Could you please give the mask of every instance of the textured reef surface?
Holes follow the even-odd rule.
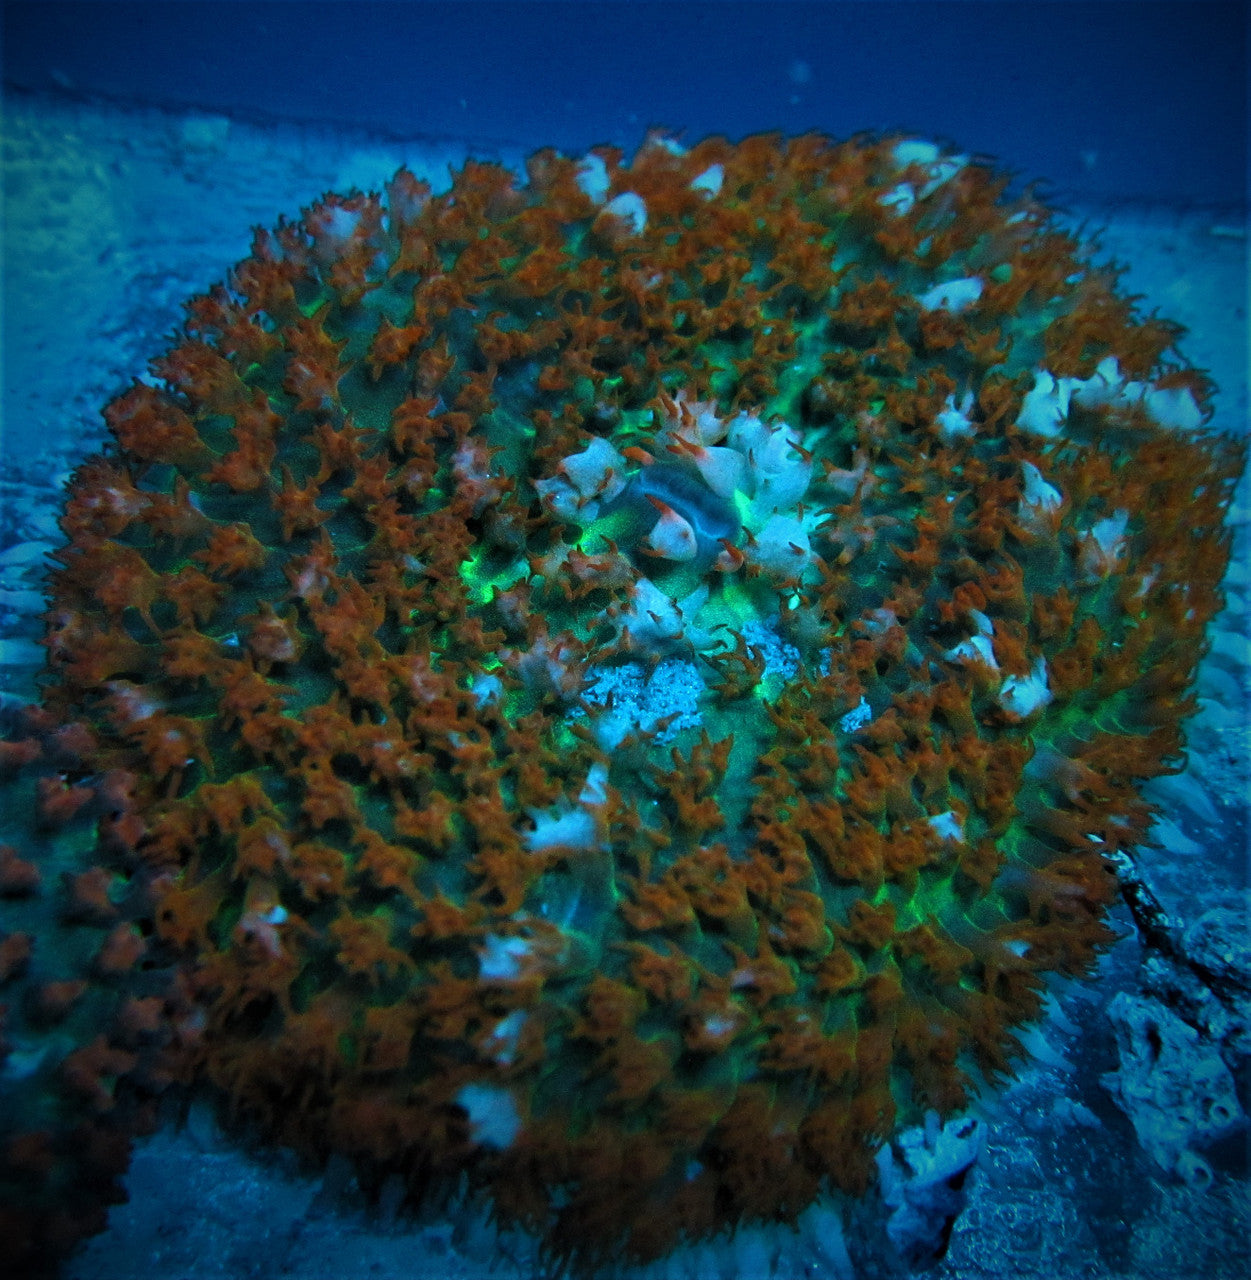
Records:
[[[1102,918],[1154,813],[1140,785],[1179,770],[1193,678],[1229,554],[1221,518],[1244,460],[1241,446],[1205,430],[1211,387],[1173,354],[1176,326],[1142,316],[1044,208],[986,167],[913,140],[808,138],[676,145],[656,136],[634,156],[535,154],[524,174],[471,162],[440,195],[401,170],[381,195],[331,196],[256,241],[225,284],[190,302],[180,340],[104,412],[116,443],[74,475],[50,591],[42,704],[18,715],[0,749],[1,1245],[13,1267],[45,1267],[104,1224],[136,1134],[151,1128],[171,1090],[206,1089],[242,1127],[318,1161],[346,1156],[367,1188],[397,1187],[409,1204],[460,1186],[579,1266],[651,1258],[744,1220],[793,1221],[825,1191],[860,1195],[884,1166],[874,1155],[899,1126],[960,1113],[980,1084],[1006,1078],[1023,1053],[1015,1030],[1040,1016],[1047,974],[1081,975],[1114,935]]]

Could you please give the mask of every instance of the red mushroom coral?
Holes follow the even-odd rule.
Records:
[[[643,1258],[749,1218],[793,1220],[822,1189],[863,1190],[877,1144],[924,1109],[958,1109],[981,1079],[1009,1072],[1047,971],[1082,972],[1112,936],[1101,918],[1115,891],[1108,858],[1142,838],[1148,813],[1137,784],[1177,766],[1191,680],[1227,556],[1221,521],[1243,454],[1204,430],[1207,384],[1169,363],[1172,329],[1136,321],[1105,273],[1030,200],[1006,202],[993,172],[915,141],[757,138],[682,148],[654,138],[626,166],[615,153],[533,156],[527,177],[472,163],[438,196],[402,172],[383,196],[331,196],[256,244],[225,286],[190,304],[183,341],[105,412],[118,444],[72,482],[49,615],[47,711],[91,729],[84,763],[34,782],[41,830],[84,823],[108,770],[130,780],[99,846],[47,832],[4,857],[10,983],[43,983],[29,1017],[79,1036],[60,1077],[99,1128],[119,1093],[139,1099],[174,1072],[207,1083],[264,1132],[313,1156],[344,1150],[370,1186],[395,1173],[411,1198],[457,1177],[579,1264]],[[65,883],[65,919],[93,936],[59,969],[19,943],[26,901]],[[8,1189],[38,1145],[5,1113]],[[16,743],[5,754],[20,780],[38,767]],[[52,1220],[53,1196],[23,1202]]]

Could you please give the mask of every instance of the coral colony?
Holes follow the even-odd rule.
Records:
[[[1190,687],[1228,554],[1221,519],[1243,456],[1231,442],[1203,432],[1211,390],[1201,373],[1167,360],[1178,328],[1144,318],[1031,197],[1007,200],[1002,176],[924,142],[761,137],[683,147],[653,136],[628,164],[616,150],[532,156],[525,175],[471,162],[441,196],[402,170],[382,195],[331,196],[256,241],[225,285],[191,301],[178,343],[104,411],[116,443],[73,477],[50,592],[44,696],[4,743],[2,1239],[12,1264],[39,1266],[101,1227],[139,1133],[172,1085],[209,1088],[247,1129],[316,1159],[346,1155],[368,1188],[399,1178],[412,1205],[436,1187],[463,1184],[556,1257],[584,1266],[652,1258],[746,1220],[792,1222],[822,1192],[864,1193],[879,1145],[900,1125],[963,1108],[979,1081],[1006,1077],[1022,1052],[1012,1030],[1040,1015],[1046,973],[1080,974],[1113,935],[1101,918],[1117,892],[1110,857],[1142,841],[1152,814],[1138,784],[1180,766]]]

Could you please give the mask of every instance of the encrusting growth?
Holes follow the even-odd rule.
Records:
[[[1143,318],[1031,198],[1008,201],[994,172],[923,142],[810,137],[678,145],[653,136],[628,165],[609,147],[578,160],[540,151],[526,175],[471,162],[440,195],[401,170],[382,195],[333,196],[256,240],[226,284],[191,302],[181,341],[105,411],[117,445],[80,468],[69,490],[47,624],[44,707],[2,747],[10,786],[34,798],[0,855],[6,1078],[22,1078],[0,1120],[5,1247],[46,1257],[100,1224],[66,1207],[115,1198],[128,1142],[171,1080],[208,1084],[259,1131],[314,1158],[346,1153],[368,1187],[398,1174],[411,1200],[462,1174],[497,1210],[579,1264],[650,1257],[744,1219],[791,1220],[823,1190],[864,1191],[877,1147],[899,1123],[961,1107],[979,1080],[1007,1075],[1022,1051],[1012,1029],[1039,1015],[1046,973],[1080,974],[1113,936],[1101,918],[1117,892],[1108,857],[1143,840],[1151,815],[1137,785],[1180,766],[1190,686],[1228,553],[1221,523],[1242,452],[1203,430],[1211,390],[1200,372],[1167,362],[1177,328]]]

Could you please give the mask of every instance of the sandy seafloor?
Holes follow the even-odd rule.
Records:
[[[985,1139],[936,1278],[1003,1277],[1078,1280],[1247,1276],[1251,1271],[1247,1132],[1251,962],[1247,906],[1249,488],[1245,476],[1232,516],[1235,559],[1227,582],[1228,603],[1201,671],[1187,772],[1152,784],[1162,815],[1138,866],[1170,917],[1183,959],[1167,960],[1143,945],[1124,907],[1113,918],[1125,938],[1104,957],[1094,982],[1058,986],[1048,1022],[1029,1036],[1035,1059],[1018,1081],[978,1110]],[[249,249],[250,227],[294,215],[324,191],[376,187],[402,162],[438,184],[465,153],[517,163],[522,152],[457,140],[402,142],[368,135],[13,95],[5,104],[5,197],[3,455],[0,484],[0,683],[5,699],[29,697],[42,652],[36,644],[45,553],[56,545],[59,489],[75,464],[105,438],[98,408],[158,353],[180,317],[180,301],[218,281]],[[70,1280],[206,1280],[210,1277],[501,1277],[543,1276],[526,1239],[496,1236],[479,1209],[433,1210],[419,1222],[361,1203],[348,1170],[300,1171],[283,1154],[249,1152],[220,1134],[208,1108],[193,1108],[189,1121],[140,1143],[129,1179],[130,1200],[67,1269]],[[1180,349],[1222,386],[1214,428],[1247,432],[1247,293],[1245,211],[1102,206],[1068,212],[1101,229],[1104,253],[1131,266],[1124,286],[1191,330]],[[840,1230],[837,1206],[816,1206],[799,1226],[743,1229],[733,1239],[682,1251],[645,1274],[699,1277],[877,1277],[901,1273],[881,1234],[887,1209],[870,1197]],[[1219,996],[1204,989],[1185,956],[1224,974]],[[1153,1034],[1126,1040],[1127,1010],[1154,1026]],[[1137,1098],[1127,1112],[1116,1098],[1113,1072]],[[1223,1099],[1218,1123],[1209,1112],[1214,1094]],[[1027,155],[1003,158],[1028,171]]]

